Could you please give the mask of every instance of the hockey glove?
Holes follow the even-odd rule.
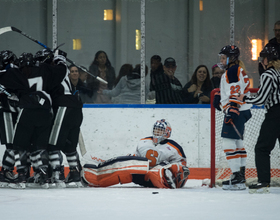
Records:
[[[60,50],[56,50],[54,56],[53,60],[54,64],[59,64],[61,62],[66,63],[66,59],[67,53],[64,53],[66,52]]]
[[[220,104],[221,96],[220,95],[220,91],[218,92],[216,92],[214,96],[213,105],[217,110],[221,111]]]
[[[240,113],[238,108],[234,106],[230,106],[232,107],[229,107],[225,116],[224,122],[229,125],[232,121],[233,123],[239,115]]]

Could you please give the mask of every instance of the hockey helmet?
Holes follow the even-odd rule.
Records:
[[[22,68],[28,66],[34,66],[34,59],[32,54],[30,53],[22,53],[19,58],[18,61],[19,68]]]
[[[172,130],[170,125],[169,122],[165,121],[165,119],[161,119],[161,120],[156,121],[153,126],[152,132],[153,136],[153,141],[155,145],[159,144],[162,141],[170,137],[171,136],[171,132]]]
[[[270,62],[270,61],[279,59],[277,50],[273,47],[271,46],[267,46],[269,47],[265,47],[260,53],[260,57],[261,59],[266,58],[267,58],[267,61]]]
[[[6,50],[2,51],[0,53],[0,60],[1,58],[0,65],[0,69],[5,69],[10,63],[14,63],[15,62],[17,58],[15,54],[12,51]]]
[[[44,50],[41,50],[37,52],[36,53],[34,56],[34,60],[35,62],[44,63],[49,63],[49,65],[52,61],[54,56],[52,52],[53,51],[51,51],[47,49],[42,49]]]

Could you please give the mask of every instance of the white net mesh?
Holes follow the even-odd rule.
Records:
[[[251,108],[252,117],[245,125],[244,142],[244,146],[247,152],[246,178],[246,182],[249,186],[253,182],[257,182],[257,174],[255,164],[255,155],[254,150],[259,134],[260,128],[265,116],[265,109],[254,106]],[[215,183],[220,186],[223,180],[229,179],[230,175],[232,174],[227,162],[222,146],[221,130],[222,128],[224,115],[221,111],[215,110],[215,121],[214,119],[216,132],[215,133]],[[271,153],[271,186],[280,186],[280,155],[279,142],[277,141],[275,147]]]

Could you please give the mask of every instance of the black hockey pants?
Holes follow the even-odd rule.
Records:
[[[279,104],[269,109],[265,116],[265,118],[261,126],[261,128],[257,143],[255,147],[255,159],[258,177],[258,181],[261,182],[270,183],[271,176],[270,171],[270,154],[273,149],[274,149],[277,138],[279,141],[280,135],[280,113],[279,115],[280,109],[280,104]]]

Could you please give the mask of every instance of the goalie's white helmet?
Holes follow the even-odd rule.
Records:
[[[153,126],[152,132],[153,136],[153,141],[155,145],[156,145],[162,141],[170,137],[171,136],[171,132],[172,130],[170,125],[165,119],[161,119],[161,120],[156,121],[154,125]]]

